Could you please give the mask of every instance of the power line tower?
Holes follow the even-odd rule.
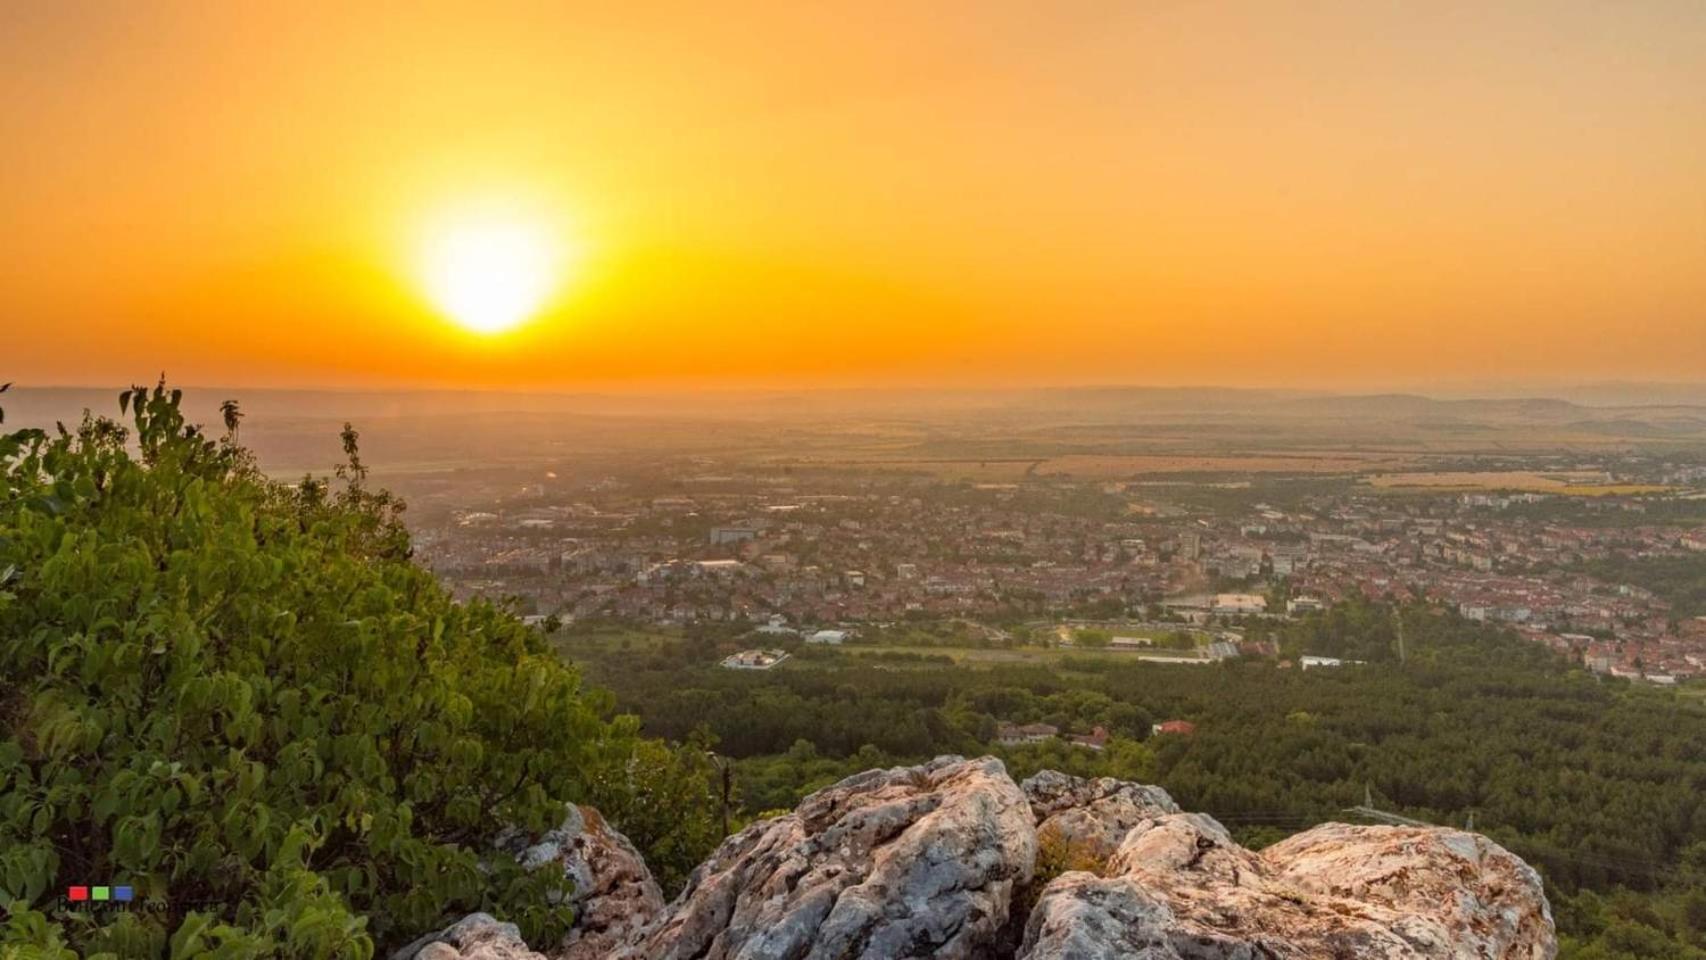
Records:
[[[1425,822],[1386,811],[1380,810],[1374,806],[1370,784],[1365,783],[1365,799],[1363,805],[1349,808],[1344,812],[1391,825],[1408,826],[1428,826],[1432,825]]]

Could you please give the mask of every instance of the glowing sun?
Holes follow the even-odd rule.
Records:
[[[445,217],[427,229],[421,252],[420,275],[428,297],[437,308],[460,325],[476,333],[491,334],[509,330],[534,317],[561,285],[566,264],[562,242],[543,222],[513,213],[463,214]]]

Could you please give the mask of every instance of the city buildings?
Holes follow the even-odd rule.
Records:
[[[416,524],[418,554],[462,596],[518,597],[524,613],[678,626],[696,623],[747,623],[759,634],[833,645],[850,642],[860,624],[962,621],[993,631],[987,642],[1011,642],[1005,626],[1103,619],[1110,623],[1109,649],[1202,662],[1228,655],[1272,655],[1272,649],[1240,636],[1252,621],[1314,616],[1351,597],[1442,605],[1475,620],[1504,625],[1606,675],[1678,682],[1706,671],[1706,625],[1640,585],[1605,574],[1609,564],[1698,557],[1706,535],[1695,520],[1662,521],[1664,501],[1637,497],[1574,498],[1533,494],[1389,493],[1347,481],[1323,482],[1303,496],[1221,497],[1214,506],[1185,508],[1159,500],[1151,487],[1050,477],[1020,483],[974,484],[854,471],[799,477],[756,469],[710,475],[657,471],[627,482],[612,478],[461,506]],[[1179,626],[1228,635],[1196,652],[1151,651],[1153,631],[1132,632],[1126,625],[1157,617]]]

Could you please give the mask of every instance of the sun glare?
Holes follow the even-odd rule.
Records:
[[[483,335],[507,331],[536,316],[560,285],[564,268],[563,243],[543,223],[515,215],[482,214],[450,217],[428,229],[420,268],[427,295],[437,308],[461,326]]]

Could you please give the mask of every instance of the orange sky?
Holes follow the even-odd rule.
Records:
[[[565,388],[756,383],[1194,383],[1371,386],[1521,379],[1706,379],[1706,5],[1695,2],[1195,2],[510,4],[487,0],[457,5],[398,4],[351,14],[344,3],[17,3],[0,12],[0,381],[106,384],[152,378],[227,385],[449,385]],[[430,211],[484,196],[530,207],[568,233],[585,253],[575,282],[525,329],[484,340],[451,326],[425,300],[407,258]]]

